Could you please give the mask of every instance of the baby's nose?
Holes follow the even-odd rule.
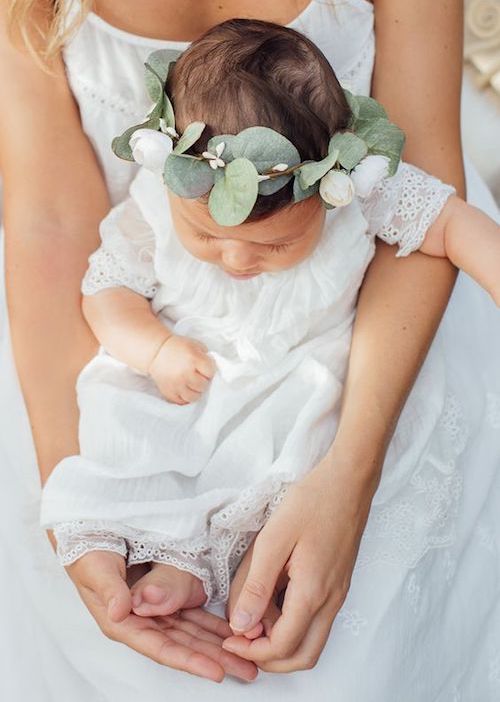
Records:
[[[228,246],[223,252],[222,256],[224,265],[232,270],[233,272],[244,273],[254,268],[258,261],[258,255],[245,245],[240,245],[240,241],[235,245]]]

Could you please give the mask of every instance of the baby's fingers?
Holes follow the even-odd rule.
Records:
[[[204,392],[208,387],[210,380],[195,370],[191,375],[186,385],[191,390],[200,393]]]
[[[214,375],[216,370],[216,366],[213,358],[204,353],[200,353],[196,361],[195,367],[196,371],[207,379],[211,379]]]

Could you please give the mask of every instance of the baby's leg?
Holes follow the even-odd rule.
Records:
[[[153,563],[151,570],[136,582],[132,588],[132,609],[135,614],[145,616],[158,616],[171,614],[179,609],[202,606],[206,602],[207,597],[201,580],[192,574],[167,564]]]

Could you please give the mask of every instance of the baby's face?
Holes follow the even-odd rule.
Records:
[[[217,265],[234,278],[245,279],[267,272],[274,272],[292,267],[310,255],[320,238],[325,218],[325,209],[318,195],[312,196],[300,202],[285,207],[265,219],[232,227],[218,225],[209,213],[207,204],[199,200],[182,198],[177,196],[167,189],[170,204],[173,223],[179,239],[185,248],[198,259]]]

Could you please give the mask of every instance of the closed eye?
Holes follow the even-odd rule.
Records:
[[[282,244],[273,244],[269,245],[269,248],[271,252],[276,253],[280,253],[285,251],[289,248],[289,244],[288,243],[284,243]]]
[[[201,240],[207,242],[212,242],[215,237],[212,236],[204,233],[196,233],[196,237]]]

